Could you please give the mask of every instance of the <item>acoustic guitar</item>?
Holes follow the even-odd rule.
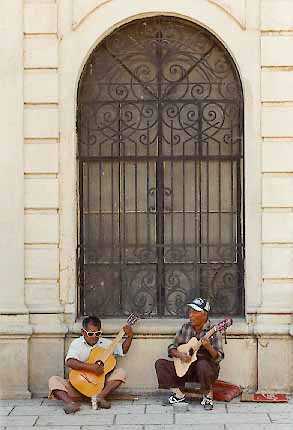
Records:
[[[232,325],[233,320],[229,318],[222,321],[213,327],[199,340],[195,337],[193,337],[186,343],[178,346],[177,350],[183,353],[190,355],[191,361],[187,363],[183,361],[179,358],[174,357],[173,359],[176,372],[177,376],[180,377],[184,376],[187,372],[191,364],[197,360],[197,353],[202,344],[203,339],[208,339],[217,331],[221,332],[225,331],[228,327]]]
[[[104,371],[101,375],[97,375],[96,373],[83,370],[77,370],[71,369],[69,375],[69,381],[74,388],[87,397],[92,397],[98,395],[104,387],[106,374],[113,370],[116,365],[116,359],[113,354],[116,348],[121,341],[124,335],[123,327],[107,348],[95,347],[92,349],[86,363],[93,364],[101,360],[104,364]],[[134,325],[138,319],[137,315],[131,314],[128,318],[126,324],[130,326]]]

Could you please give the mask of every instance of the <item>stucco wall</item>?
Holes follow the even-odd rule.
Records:
[[[0,397],[45,392],[46,378],[52,373],[62,374],[64,350],[72,332],[77,334],[78,326],[74,324],[76,312],[76,151],[75,118],[77,84],[83,66],[94,47],[116,27],[134,18],[157,14],[169,14],[189,19],[207,28],[223,42],[235,61],[243,83],[245,108],[245,182],[246,264],[245,271],[246,317],[236,323],[230,335],[222,376],[252,388],[293,390],[292,358],[293,262],[293,43],[293,6],[291,0],[99,0],[1,0],[0,10],[2,66],[0,72],[2,86],[1,118],[5,120],[2,129],[2,168],[0,172],[3,189],[1,212],[1,262],[2,284],[0,314],[0,342],[4,344],[0,356],[7,363],[25,362],[28,370],[9,388],[4,373],[0,369]],[[152,361],[163,353],[179,321],[168,321],[140,322],[133,350],[124,365],[133,369],[135,352],[142,352],[150,365],[143,375],[138,367],[131,376],[128,387],[155,388]],[[120,321],[107,321],[105,330],[110,336],[119,328]],[[280,352],[284,366],[278,370],[277,352]],[[38,365],[40,353],[44,366]]]

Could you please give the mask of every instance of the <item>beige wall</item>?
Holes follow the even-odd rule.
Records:
[[[43,312],[62,312],[59,297],[59,275],[60,271],[59,252],[60,233],[59,228],[59,211],[60,207],[59,184],[59,96],[58,75],[59,55],[58,51],[59,37],[57,33],[58,23],[58,3],[51,0],[31,0],[24,2],[24,61],[23,68],[24,90],[24,141],[25,225],[25,290],[26,302],[29,309],[35,312],[39,309]]]
[[[1,209],[0,220],[1,236],[0,247],[1,253],[0,266],[2,278],[2,291],[0,307],[0,314],[16,309],[20,313],[26,312],[24,301],[23,286],[24,266],[23,243],[24,238],[23,197],[23,75],[22,53],[23,49],[23,29],[22,24],[23,16],[22,1],[18,0],[11,2],[6,0],[1,3],[0,30],[1,67],[0,71],[1,83],[1,99],[0,106],[1,128]],[[11,288],[6,287],[11,284]]]
[[[293,258],[292,235],[292,221],[290,217],[293,206],[292,192],[293,170],[293,165],[290,161],[293,148],[292,106],[293,96],[293,58],[292,54],[293,32],[293,6],[290,0],[273,1],[269,0],[263,0],[261,6],[261,90],[262,112],[262,252],[263,256],[262,271],[263,280],[262,285],[262,309],[267,312],[292,312],[293,304],[293,285],[292,266]]]
[[[82,68],[94,47],[117,26],[134,18],[161,13],[184,17],[206,27],[224,43],[238,67],[243,84],[245,102],[246,256],[246,317],[236,322],[230,333],[231,339],[226,346],[227,356],[222,369],[222,376],[251,388],[292,390],[293,239],[293,120],[293,8],[290,0],[109,0],[2,0],[0,8],[2,66],[0,73],[2,92],[1,118],[5,118],[2,134],[3,167],[0,172],[3,187],[1,212],[2,290],[0,310],[0,341],[5,345],[2,353],[4,361],[17,350],[27,363],[26,381],[15,385],[11,392],[3,388],[0,396],[28,396],[28,388],[35,393],[44,392],[49,373],[63,374],[64,339],[67,333],[79,331],[73,324],[76,313],[76,147],[75,124],[76,90]],[[134,366],[135,360],[131,358],[136,351],[144,354],[149,364],[148,370],[141,380],[138,368],[127,387],[154,388],[153,360],[162,354],[179,322],[154,321],[141,323],[133,350],[125,363],[126,367]],[[118,329],[120,321],[107,321],[106,332],[111,335]],[[274,366],[279,351],[284,360],[281,375]],[[39,353],[43,354],[44,370],[36,368]],[[7,382],[0,370],[0,386],[6,387]]]

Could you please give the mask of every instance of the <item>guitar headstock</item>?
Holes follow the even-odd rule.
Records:
[[[217,327],[216,325],[218,331],[222,332],[224,331],[233,324],[233,320],[231,318],[227,318],[225,319],[219,323],[217,325]]]
[[[127,325],[131,326],[136,325],[134,324],[138,321],[139,317],[140,316],[135,315],[137,314],[131,313],[128,318],[127,321]]]

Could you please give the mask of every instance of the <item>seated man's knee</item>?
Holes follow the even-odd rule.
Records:
[[[126,378],[127,376],[126,371],[122,368],[116,368],[111,374],[108,380],[111,381],[117,380],[122,382],[126,382]]]
[[[60,381],[64,381],[62,380],[64,379],[58,376],[52,376],[48,379],[48,383],[49,387],[53,387],[60,384]]]

